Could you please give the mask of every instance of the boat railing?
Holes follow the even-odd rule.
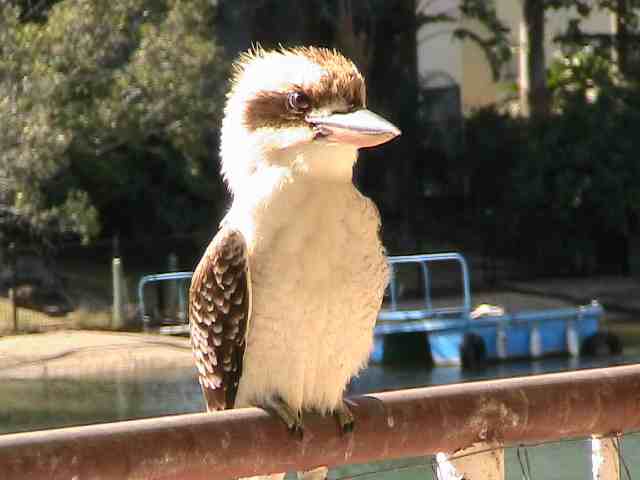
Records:
[[[379,314],[379,319],[392,321],[413,320],[423,319],[428,317],[455,316],[468,319],[471,309],[471,299],[469,269],[465,259],[460,253],[440,253],[438,254],[427,254],[396,256],[387,257],[390,268],[390,281],[388,289],[389,303]],[[429,266],[437,262],[454,262],[459,264],[462,288],[462,304],[443,307],[434,307],[432,296],[432,276]],[[399,282],[396,269],[400,264],[415,264],[419,266],[423,281],[423,308],[408,310],[399,310]],[[149,284],[167,282],[177,282],[181,283],[190,281],[193,271],[181,271],[146,275],[140,278],[138,285],[138,298],[140,319],[145,330],[150,327],[151,317],[145,302],[145,289]],[[186,318],[186,306],[185,289],[178,288],[178,310],[181,318]],[[163,329],[173,333],[174,329],[164,326]]]
[[[194,272],[188,271],[182,271],[180,272],[174,272],[146,275],[141,278],[138,283],[138,297],[139,311],[142,324],[145,330],[149,329],[151,319],[146,309],[144,292],[145,288],[148,284],[166,282],[177,282],[182,283],[190,280]],[[178,288],[178,299],[180,316],[186,320],[187,303],[185,290]],[[175,333],[172,331],[167,331],[167,333]]]
[[[452,253],[423,254],[387,257],[390,267],[389,300],[387,308],[383,308],[379,315],[379,320],[386,320],[395,321],[421,319],[432,317],[457,315],[463,318],[468,318],[471,311],[471,300],[470,277],[468,265],[466,259],[460,253],[450,252]],[[432,277],[430,267],[431,263],[454,262],[459,264],[460,270],[462,290],[462,303],[458,305],[442,307],[434,307],[432,296]],[[413,308],[409,310],[403,310],[399,308],[399,281],[397,273],[397,267],[404,264],[417,264],[422,275],[424,308]]]

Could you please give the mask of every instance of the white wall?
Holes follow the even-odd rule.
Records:
[[[445,72],[460,85],[463,79],[463,70],[461,42],[453,39],[451,35],[456,25],[442,24],[422,26],[417,33],[418,69],[421,78],[431,78],[435,72]],[[431,15],[444,13],[457,14],[457,7],[459,0],[423,0],[417,2],[419,10]]]
[[[438,24],[422,27],[418,32],[418,70],[421,77],[429,77],[435,72],[445,72],[461,86],[462,102],[465,111],[500,100],[508,94],[508,83],[517,82],[522,73],[520,66],[526,51],[520,48],[520,31],[522,23],[522,5],[520,0],[495,0],[498,16],[511,30],[511,41],[514,55],[510,64],[505,66],[503,72],[503,83],[495,83],[483,52],[479,47],[469,41],[462,42],[452,39],[451,34],[455,26]],[[558,48],[553,42],[553,37],[565,31],[570,19],[578,17],[574,11],[561,10],[547,12],[546,37],[547,63],[553,61],[553,54]],[[418,0],[418,10],[431,14],[447,12],[456,14],[459,0]],[[595,12],[581,24],[584,31],[599,32],[612,32],[612,21],[607,12]],[[486,35],[482,26],[473,21],[463,20],[462,26]]]

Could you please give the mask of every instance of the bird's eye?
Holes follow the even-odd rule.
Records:
[[[311,101],[309,97],[305,94],[301,92],[294,92],[289,94],[288,99],[288,105],[291,110],[295,112],[304,112],[310,109],[311,105]]]

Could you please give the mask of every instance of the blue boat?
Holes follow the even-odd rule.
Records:
[[[476,368],[484,366],[487,362],[521,358],[536,358],[548,355],[567,354],[576,356],[582,354],[621,354],[621,344],[619,339],[611,333],[600,331],[599,326],[604,312],[602,307],[595,299],[591,304],[572,308],[562,308],[522,311],[510,313],[499,307],[484,304],[472,309],[469,269],[465,258],[459,253],[432,254],[389,257],[391,276],[388,292],[388,299],[380,312],[374,332],[374,347],[371,357],[372,362],[383,362],[389,359],[391,350],[402,350],[407,344],[423,346],[435,365],[459,365],[465,368]],[[435,306],[431,294],[431,265],[437,262],[456,262],[460,267],[462,296],[459,304],[440,306]],[[398,267],[408,264],[421,272],[424,297],[418,304],[402,305],[398,300],[400,285],[398,278]]]
[[[533,358],[554,354],[589,354],[600,355],[621,354],[621,341],[614,335],[599,329],[604,308],[595,300],[588,305],[578,307],[522,311],[510,313],[499,307],[484,304],[472,309],[469,269],[465,259],[459,252],[388,257],[391,273],[386,302],[379,313],[374,332],[374,346],[371,356],[373,362],[391,361],[393,351],[400,352],[399,357],[406,358],[408,350],[415,349],[435,365],[460,365],[466,368],[478,368],[491,361],[528,357]],[[186,290],[193,272],[172,272],[143,276],[138,283],[138,292],[141,320],[145,330],[153,330],[167,334],[188,334]],[[440,262],[456,262],[460,268],[461,300],[457,305],[436,306],[432,298],[431,265]],[[154,321],[145,306],[144,287],[151,283],[161,284],[165,282],[176,282],[177,300],[176,318]],[[397,268],[403,265],[419,269],[424,290],[420,302],[407,305],[399,301],[401,285]]]

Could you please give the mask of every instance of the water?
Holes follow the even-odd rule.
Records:
[[[465,371],[457,367],[442,367],[427,369],[419,366],[405,367],[398,367],[375,365],[370,366],[361,376],[353,381],[350,392],[354,394],[362,394],[371,392],[457,383],[471,381],[531,375],[627,364],[640,363],[640,350],[628,349],[624,356],[604,358],[572,357],[555,357],[534,361],[525,361],[509,362],[492,365],[479,371]]]
[[[138,369],[135,376],[115,376],[104,375],[95,379],[49,378],[45,376],[33,379],[3,379],[0,389],[0,434],[60,427],[204,411],[204,404],[193,368],[181,366],[172,371],[148,369]],[[502,378],[640,362],[640,351],[627,353],[623,356],[604,359],[574,358],[551,358],[533,362],[527,361],[498,364],[477,372],[467,372],[455,367],[441,367],[430,369],[419,366],[392,366],[372,365],[354,380],[349,390],[349,394],[363,394],[373,392],[462,382],[493,378]]]
[[[4,379],[0,388],[0,433],[7,433],[175,414],[201,412],[204,406],[193,368],[182,366],[171,371],[138,369],[136,376],[104,376],[94,379],[52,378],[42,377],[30,379]],[[372,365],[349,387],[352,394],[470,381],[491,378],[500,378],[640,362],[640,350],[628,350],[624,356],[604,359],[551,358],[532,362],[514,362],[491,366],[481,372],[464,372],[454,366],[429,369],[420,366],[396,367]],[[585,441],[566,441],[529,449],[533,478],[558,479],[564,480],[589,478],[588,445]],[[346,467],[332,472],[332,478],[357,477],[367,471],[393,469],[387,473],[378,473],[375,478],[400,478],[404,479],[431,478],[430,459],[405,459],[401,461]],[[640,471],[640,462],[630,460],[640,457],[640,438],[630,436],[625,438],[624,446],[631,469]],[[509,478],[523,478],[515,449],[508,449],[506,455]]]
[[[0,390],[0,434],[7,433],[135,419],[175,414],[201,412],[204,408],[200,388],[191,370],[186,370],[178,378],[165,379],[140,377],[135,379],[107,378],[90,380],[84,379],[55,378],[34,380],[28,379],[3,380]]]

